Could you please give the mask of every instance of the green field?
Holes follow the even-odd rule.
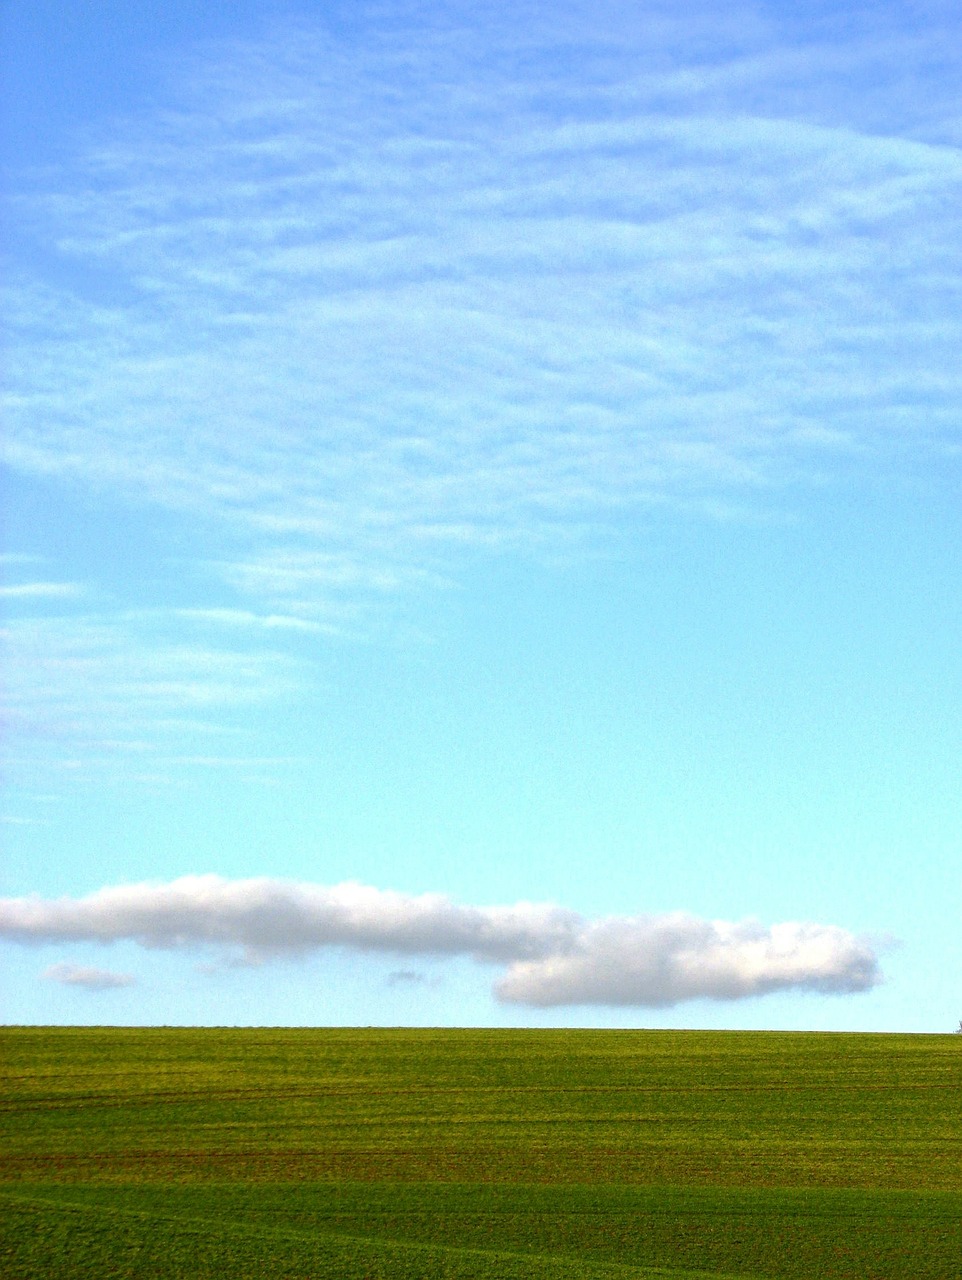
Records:
[[[8,1028],[2,1031],[3,1106],[0,1273],[6,1279],[70,1277],[391,1277],[537,1278],[690,1276],[950,1280],[962,1277],[962,1037],[752,1033],[452,1030]]]

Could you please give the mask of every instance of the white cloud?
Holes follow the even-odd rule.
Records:
[[[561,1005],[666,1006],[694,998],[735,999],[793,988],[835,993],[866,990],[878,980],[877,958],[870,946],[839,927],[805,923],[781,923],[767,928],[754,922],[706,921],[681,913],[658,917],[614,918],[590,923],[582,932],[575,952],[515,963],[495,987],[501,1000],[544,1007]]]
[[[734,999],[794,988],[839,993],[867,990],[879,980],[878,961],[871,946],[839,927],[808,923],[760,924],[700,920],[684,914],[649,917],[611,917],[592,921],[554,905],[526,903],[488,907],[462,906],[439,894],[412,896],[350,882],[331,887],[265,878],[234,881],[210,875],[186,877],[164,884],[109,886],[80,899],[9,898],[0,900],[0,937],[19,943],[135,941],[144,946],[165,948],[213,946],[242,951],[250,963],[333,947],[411,956],[464,956],[509,967],[494,989],[499,1000],[538,1006],[577,1005],[663,1006],[697,998]]]
[[[241,946],[255,957],[303,952],[320,947],[343,945],[365,950],[418,954],[470,954],[479,959],[504,960],[545,954],[571,944],[579,917],[555,907],[522,903],[510,907],[459,907],[440,895],[411,896],[350,882],[331,887],[262,878],[235,882],[207,874],[166,883],[108,887],[79,900],[0,899],[0,935],[21,940],[88,940],[106,942],[132,938],[144,945],[164,947],[210,943]]]
[[[41,976],[45,979],[53,981],[69,986],[78,986],[91,990],[105,990],[133,986],[136,980],[132,975],[89,966],[78,965],[70,963],[58,963],[48,967]]]

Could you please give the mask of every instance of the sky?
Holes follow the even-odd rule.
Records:
[[[5,698],[0,937],[2,1020],[30,1024],[589,1026],[941,1032],[962,1018],[962,23],[955,3],[610,0],[278,3],[4,0],[0,6],[4,414],[2,587]]]

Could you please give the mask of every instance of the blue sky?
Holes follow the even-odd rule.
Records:
[[[952,4],[633,4],[476,4],[58,4],[9,0],[2,5],[6,359],[3,588],[7,705],[1,940],[6,1021],[760,1027],[941,1031],[957,1024],[962,953],[962,504],[962,121],[958,101],[962,24]]]

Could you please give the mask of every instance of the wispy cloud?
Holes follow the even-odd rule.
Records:
[[[301,663],[291,655],[266,647],[230,646],[209,635],[171,636],[167,621],[155,615],[78,614],[23,617],[10,621],[0,634],[5,651],[7,722],[24,737],[52,739],[68,749],[121,751],[134,756],[152,752],[171,757],[184,755],[184,743],[194,743],[209,719],[268,702],[282,702],[310,683]]]
[[[330,629],[317,622],[291,615],[259,614],[246,610],[230,608],[183,608],[171,611],[174,617],[185,621],[216,625],[232,629],[252,629],[256,631],[286,631],[322,633]]]
[[[189,709],[254,702],[290,687],[284,677],[291,664],[280,655],[256,655],[195,643],[171,643],[161,638],[126,637],[115,623],[94,617],[36,624],[42,632],[44,656],[23,660],[23,688],[30,682],[40,682],[48,692],[48,699],[66,715],[83,713],[92,706],[151,705],[162,710]],[[10,629],[10,640],[35,654],[41,647],[30,623]],[[15,651],[12,664],[16,676],[19,658]]]
[[[522,7],[509,29],[483,6],[358,11],[358,32],[340,37],[306,20],[257,41],[226,43],[189,57],[163,105],[85,143],[70,164],[24,183],[9,205],[32,252],[7,285],[10,383],[3,457],[16,472],[166,511],[204,531],[188,593],[178,581],[161,633],[122,607],[111,617],[17,624],[11,690],[19,723],[98,724],[105,739],[125,723],[285,696],[305,671],[277,649],[300,636],[357,634],[388,603],[457,581],[468,553],[570,556],[618,537],[640,509],[676,509],[710,518],[775,510],[786,487],[861,470],[959,456],[962,340],[962,147],[953,77],[920,78],[949,44],[935,17],[908,41],[886,19],[805,42],[749,9],[689,6],[683,18],[654,2],[589,23],[585,6]],[[7,601],[64,603],[77,587],[38,581],[3,589]]]
[[[589,919],[551,904],[522,903],[490,907],[463,906],[437,894],[413,896],[354,883],[329,886],[269,879],[229,880],[209,875],[182,878],[169,883],[111,886],[79,899],[8,898],[0,900],[0,937],[19,943],[135,941],[146,947],[217,947],[242,950],[250,962],[301,955],[321,948],[340,947],[398,955],[469,956],[478,961],[508,965],[494,989],[499,1000],[536,1006],[587,1005],[666,1006],[697,998],[735,999],[795,988],[838,994],[867,990],[879,980],[878,960],[871,946],[838,926],[807,923],[761,924],[701,920],[685,914]]]
[[[838,80],[883,64],[891,81],[899,74],[891,40],[786,51],[772,32],[706,63],[703,45],[672,27],[673,67],[636,72],[663,45],[666,17],[653,9],[658,38],[647,47],[640,22],[622,59],[583,31],[586,74],[566,91],[555,38],[534,22],[525,60],[469,59],[462,49],[504,49],[482,13],[464,24],[468,46],[437,28],[383,30],[376,45],[340,43],[309,25],[263,44],[225,48],[218,60],[194,64],[183,102],[90,150],[29,208],[80,285],[21,284],[16,297],[23,318],[8,456],[13,466],[112,487],[257,533],[264,563],[299,565],[298,591],[306,602],[414,581],[468,543],[536,547],[580,519],[589,530],[648,502],[693,506],[760,490],[831,467],[838,449],[880,459],[893,447],[936,452],[955,438],[962,384],[952,357],[962,335],[956,304],[962,153],[942,137],[898,134],[892,121],[865,118],[818,80],[826,59]],[[257,574],[257,559],[222,566],[224,575],[254,601],[291,595],[292,574]]]
[[[413,970],[395,970],[388,974],[386,981],[388,986],[394,988],[419,988],[426,985],[435,986],[439,985],[439,978],[429,979],[427,975],[419,971]]]
[[[54,599],[73,598],[82,594],[82,588],[72,583],[50,582],[33,582],[14,585],[0,586],[0,600],[8,600],[12,601],[50,598]]]
[[[63,985],[81,987],[95,992],[132,986],[137,981],[132,975],[94,967],[63,962],[49,966],[41,975],[44,979],[57,982]]]

